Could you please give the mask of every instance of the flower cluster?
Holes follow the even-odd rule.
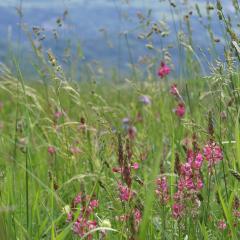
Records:
[[[69,222],[74,221],[73,226],[73,232],[80,237],[82,237],[87,233],[93,229],[97,227],[97,222],[98,221],[94,220],[93,215],[95,210],[98,206],[99,205],[98,200],[94,199],[91,199],[90,196],[79,193],[73,200],[71,209],[68,213],[67,216],[67,222]],[[79,211],[80,208],[80,212],[77,218],[78,219],[74,219],[74,212]],[[87,238],[88,240],[92,239],[92,235],[90,233]]]
[[[163,78],[168,75],[169,75],[171,71],[170,67],[163,62],[162,61],[158,70],[158,76],[162,78]]]
[[[185,104],[181,102],[180,103],[179,102],[176,108],[177,109],[174,109],[175,112],[178,117],[180,118],[184,117],[186,109],[185,111]]]
[[[179,91],[176,84],[173,84],[170,88],[170,95],[171,93],[174,97],[175,95],[176,100],[178,101],[178,105],[177,106],[174,110],[175,114],[180,118],[184,117],[186,111],[185,106],[183,99],[183,98],[179,92]]]
[[[132,198],[133,194],[132,190],[127,186],[124,186],[120,181],[118,184],[119,196],[120,200],[124,202],[125,201],[127,202]]]
[[[209,141],[205,146],[203,150],[205,158],[208,162],[208,166],[210,170],[215,164],[216,164],[220,162],[223,158],[223,153],[221,148],[218,144],[213,141]]]
[[[188,207],[191,207],[193,216],[197,213],[193,211],[195,211],[198,209],[200,202],[198,198],[198,193],[203,187],[203,181],[200,174],[200,170],[202,166],[203,160],[203,155],[199,152],[196,153],[191,150],[188,150],[187,155],[187,162],[181,165],[180,166],[179,179],[177,185],[177,191],[174,196],[174,204],[172,210],[173,217],[177,219],[183,216],[186,212]]]
[[[157,195],[160,199],[161,203],[163,203],[163,204],[168,202],[169,198],[168,186],[167,185],[167,180],[166,176],[161,177],[157,178],[156,182],[157,188],[155,191]]]

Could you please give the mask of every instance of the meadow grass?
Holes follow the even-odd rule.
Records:
[[[180,119],[173,110],[176,106],[176,100],[169,92],[170,82],[137,83],[133,82],[119,86],[108,83],[100,84],[57,82],[48,83],[47,89],[40,83],[30,83],[22,82],[5,69],[1,77],[1,100],[3,104],[1,108],[1,198],[1,239],[72,239],[79,238],[72,233],[72,222],[66,222],[66,214],[63,209],[71,205],[75,196],[81,192],[98,199],[99,205],[95,213],[91,218],[97,219],[99,228],[93,236],[98,238],[105,232],[105,239],[127,239],[131,238],[148,239],[239,239],[239,224],[234,215],[234,202],[238,201],[239,191],[239,179],[232,174],[230,170],[239,171],[239,126],[238,121],[239,109],[235,102],[230,105],[231,98],[222,83],[216,83],[223,88],[217,91],[209,87],[212,79],[201,78],[182,82],[178,88],[186,104],[186,115]],[[213,136],[224,152],[224,159],[215,166],[211,175],[204,159],[202,172],[204,186],[199,193],[199,208],[188,212],[179,219],[173,219],[171,211],[178,175],[175,171],[177,153],[181,164],[185,163],[186,155],[182,142],[184,138],[195,138],[200,150],[210,138],[209,121],[212,121],[214,131]],[[139,163],[139,169],[131,172],[133,198],[125,203],[119,200],[118,183],[122,179],[118,173],[113,173],[112,168],[119,166],[119,137],[120,139],[124,156],[127,144],[130,140],[131,162]],[[155,192],[156,186],[155,181],[159,174],[167,177],[170,197],[167,203],[163,204]],[[142,211],[142,219],[138,230],[133,234],[131,220],[119,221],[117,217],[130,213],[137,207]],[[127,116],[136,129],[135,138],[130,138],[121,121]],[[138,101],[143,94],[151,97],[151,105],[144,105]],[[225,219],[227,226],[225,230],[219,231],[217,222]],[[239,79],[237,74],[233,79],[237,88]],[[55,147],[53,153],[48,151],[49,146]],[[77,147],[78,151],[74,151],[71,147]]]

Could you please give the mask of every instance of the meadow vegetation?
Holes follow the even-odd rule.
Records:
[[[218,59],[211,64],[209,74],[202,75],[202,61],[195,53],[191,32],[191,14],[202,15],[198,7],[184,15],[183,21],[189,30],[183,40],[183,33],[176,32],[180,54],[179,65],[188,71],[185,76],[173,78],[174,68],[168,48],[157,48],[150,39],[154,36],[158,36],[162,39],[166,36],[162,23],[151,22],[146,15],[138,15],[144,33],[139,37],[147,42],[146,46],[150,52],[156,51],[161,57],[146,60],[148,66],[143,73],[139,66],[130,61],[131,70],[128,75],[108,74],[109,80],[89,66],[85,79],[79,82],[73,80],[75,66],[69,71],[64,69],[52,50],[44,49],[44,43],[38,39],[42,46],[36,45],[36,38],[40,38],[39,28],[28,34],[37,63],[33,65],[39,76],[39,81],[29,81],[29,77],[23,74],[17,57],[11,56],[13,67],[8,67],[3,62],[0,66],[0,235],[1,240],[24,239],[49,239],[53,240],[74,239],[130,239],[134,240],[157,239],[202,239],[206,240],[229,239],[240,239],[240,98],[240,79],[239,70],[240,48],[239,33],[232,26],[231,17],[224,14],[224,5],[218,0],[214,4],[206,3],[207,14],[216,14],[224,30],[224,59]],[[213,48],[220,40],[213,37],[210,25],[205,27],[210,34]],[[232,0],[232,5],[239,20],[240,12],[238,1]],[[169,1],[173,14],[179,3]]]

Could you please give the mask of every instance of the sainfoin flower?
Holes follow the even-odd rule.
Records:
[[[129,201],[133,195],[133,192],[128,187],[123,185],[123,184],[119,182],[118,185],[119,193],[119,197],[121,201]]]
[[[187,161],[183,164],[180,165],[179,177],[177,185],[177,191],[174,195],[174,204],[172,207],[172,213],[173,217],[177,219],[181,218],[185,214],[190,214],[194,216],[196,215],[201,204],[199,200],[198,195],[200,191],[204,186],[202,178],[200,172],[202,165],[203,161],[203,157],[201,153],[197,151],[194,151],[190,149],[187,153]]]
[[[163,62],[161,62],[161,64],[158,70],[158,76],[162,78],[170,74],[171,70],[169,66],[168,66]]]
[[[226,220],[220,220],[218,223],[218,229],[222,230],[226,229],[227,225],[225,221]]]
[[[136,225],[138,226],[142,218],[142,215],[140,210],[139,209],[135,209],[134,212],[134,220]]]
[[[176,114],[179,118],[182,118],[185,114],[185,110],[186,112],[184,103],[179,103],[176,109],[174,110]]]
[[[179,204],[180,203],[175,203],[172,208],[172,213],[174,218],[177,218],[181,217],[182,213],[184,208],[183,205]]]
[[[177,86],[178,85],[175,84],[171,85],[170,89],[170,93],[175,96],[179,96],[179,92],[177,88]]]
[[[95,209],[99,206],[98,200],[94,199],[91,199],[90,196],[86,195],[86,196],[81,193],[80,193],[73,199],[72,212],[67,213],[67,220],[65,221],[69,222],[73,221],[73,212],[78,208],[80,208],[80,212],[78,217],[76,221],[72,223],[74,224],[73,225],[72,229],[74,233],[80,237],[82,237],[87,233],[97,227],[97,223],[93,218]],[[91,240],[92,238],[92,234],[87,235],[87,239]]]
[[[49,146],[48,148],[48,152],[51,156],[52,155],[56,153],[56,150],[54,146]]]
[[[160,199],[161,203],[166,203],[169,199],[168,189],[167,182],[167,178],[165,176],[157,178],[156,182],[157,188],[155,192],[156,192],[156,193]]]
[[[212,141],[210,141],[205,145],[204,150],[203,148],[205,158],[208,162],[208,166],[211,167],[216,164],[220,162],[223,158],[223,153],[221,147],[216,143]]]
[[[136,161],[135,163],[133,163],[131,167],[135,170],[139,169],[139,165]]]

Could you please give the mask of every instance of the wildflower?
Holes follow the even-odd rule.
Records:
[[[171,85],[170,89],[170,93],[175,96],[179,96],[179,92],[177,88],[177,86],[178,85],[175,84]]]
[[[161,177],[156,180],[157,187],[156,191],[155,191],[158,196],[159,196],[162,203],[166,203],[168,201],[169,197],[168,191],[167,180],[165,176]]]
[[[219,230],[223,230],[226,229],[227,225],[225,222],[225,220],[220,220],[218,223],[218,228]]]
[[[193,168],[196,170],[199,170],[201,167],[203,162],[203,158],[202,154],[198,153],[193,164]]]
[[[133,169],[135,170],[139,169],[139,164],[138,163],[134,163],[132,166]]]
[[[60,111],[56,111],[54,114],[55,118],[58,119],[64,114]]]
[[[119,183],[118,185],[119,193],[119,197],[121,201],[129,201],[133,195],[133,193],[127,186],[123,186],[122,183]]]
[[[145,95],[143,95],[139,97],[139,102],[145,105],[150,105],[151,103],[151,101],[149,97]]]
[[[235,210],[234,209],[233,214],[236,218],[240,218],[240,211],[239,210]]]
[[[48,152],[50,155],[54,155],[56,152],[56,150],[54,146],[49,146],[48,148]]]
[[[98,200],[95,199],[91,201],[90,202],[89,204],[91,208],[97,208],[99,204]]]
[[[197,185],[196,186],[197,190],[201,190],[203,187],[203,182],[201,178],[198,178],[197,181]]]
[[[174,218],[176,218],[176,219],[182,216],[183,210],[184,209],[183,205],[175,203],[172,208],[172,213]]]
[[[72,212],[68,212],[70,213],[67,213],[67,220],[65,221],[70,222],[73,220],[73,216]]]
[[[126,117],[122,119],[122,123],[125,124],[129,124],[130,120],[130,119]]]
[[[179,103],[176,109],[174,110],[176,114],[179,118],[182,118],[185,114],[185,107],[184,103]]]
[[[203,150],[204,151],[204,155],[205,157],[208,162],[208,166],[211,167],[219,162],[223,159],[223,155],[221,147],[214,142],[208,142],[205,146]]]
[[[93,218],[94,209],[99,206],[98,205],[98,200],[94,199],[91,199],[89,195],[84,196],[80,193],[74,198],[73,202],[73,206],[72,211],[77,211],[73,209],[77,206],[75,205],[81,204],[80,208],[80,212],[78,217],[76,221],[74,223],[73,221],[73,225],[72,229],[74,233],[80,237],[82,237],[87,233],[97,227],[97,223]],[[67,215],[67,222],[71,222],[73,219],[73,214],[74,213],[70,212]],[[91,235],[93,234],[88,234],[87,239],[91,240],[93,236]]]
[[[139,209],[135,209],[134,212],[134,220],[137,225],[139,225],[140,221],[141,221],[142,217],[141,213]]]
[[[107,228],[111,228],[111,224],[110,220],[106,219],[105,219],[101,221],[100,226],[100,227]]]
[[[162,78],[168,75],[171,71],[170,67],[168,66],[163,62],[161,62],[161,64],[158,70],[158,76]]]
[[[67,214],[70,213],[71,210],[69,205],[67,205],[63,207],[62,211]]]
[[[82,196],[80,192],[74,199],[74,206],[75,206],[82,202]]]

